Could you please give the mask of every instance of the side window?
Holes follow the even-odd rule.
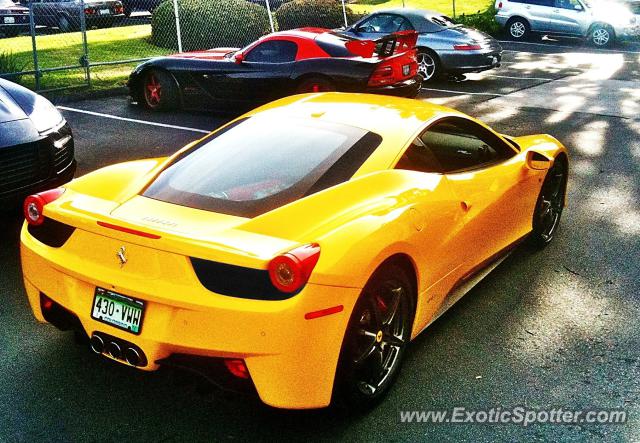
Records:
[[[558,8],[581,11],[583,8],[581,4],[578,0],[555,0],[555,6]]]
[[[387,34],[397,32],[403,18],[399,16],[387,14],[377,14],[360,24],[358,28],[361,32],[370,33],[378,33]]]
[[[284,40],[271,40],[259,44],[249,51],[245,57],[245,61],[250,62],[275,63],[283,63],[296,61],[295,60],[298,48],[296,43]]]
[[[407,150],[397,165],[397,169],[407,169],[425,172],[437,172],[446,173],[478,168],[507,159],[515,155],[515,151],[494,134],[481,126],[466,119],[453,117],[444,119],[429,127]]]
[[[425,145],[420,138],[417,138],[405,152],[397,164],[396,169],[407,170],[430,173],[428,172],[435,173],[442,172],[442,168],[430,148]]]
[[[535,5],[549,7],[554,7],[554,0],[531,0],[530,3]]]

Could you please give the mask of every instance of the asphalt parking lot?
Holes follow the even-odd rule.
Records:
[[[398,382],[383,403],[367,415],[351,416],[331,411],[281,411],[267,408],[250,399],[213,393],[190,377],[134,371],[92,355],[87,348],[75,345],[73,336],[36,323],[30,313],[21,280],[18,247],[19,216],[3,218],[0,225],[0,441],[186,441],[310,439],[360,441],[443,441],[590,440],[640,441],[640,264],[640,116],[640,49],[633,45],[610,51],[592,50],[571,42],[547,42],[539,44],[506,44],[502,69],[469,76],[464,82],[438,82],[423,90],[419,98],[451,106],[480,118],[502,132],[514,135],[550,132],[569,147],[572,165],[567,206],[557,239],[543,252],[520,248],[412,344]],[[75,130],[79,175],[118,161],[166,155],[229,119],[225,116],[176,112],[157,115],[129,106],[125,96],[65,104],[62,112]],[[579,423],[571,425],[455,424],[400,424],[399,411],[457,408],[477,409],[518,406],[583,410],[619,408],[628,412],[627,424],[602,425]]]

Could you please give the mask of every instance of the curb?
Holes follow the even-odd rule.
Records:
[[[97,90],[86,89],[73,92],[63,91],[54,91],[42,94],[56,105],[61,104],[65,104],[87,100],[106,98],[120,96],[127,96],[129,92],[128,87],[119,87],[107,89]]]

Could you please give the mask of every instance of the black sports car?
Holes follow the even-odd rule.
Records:
[[[379,93],[413,97],[419,91],[421,80],[417,73],[418,69],[414,47],[417,36],[416,32],[396,33],[376,41],[351,38],[326,29],[314,28],[303,28],[294,30],[278,32],[261,38],[244,49],[221,48],[152,59],[140,65],[132,73],[128,83],[132,100],[153,110],[179,107],[191,109],[222,109],[229,104],[252,106],[295,93],[334,91]]]
[[[72,132],[68,124],[57,109],[45,98],[9,81],[0,79],[0,208],[12,207],[22,200],[26,195],[63,184],[72,179],[76,168],[76,162],[74,158],[74,144]]]

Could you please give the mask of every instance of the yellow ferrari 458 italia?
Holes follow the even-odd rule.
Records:
[[[559,141],[548,135],[508,137],[455,110],[415,100],[361,94],[319,93],[284,98],[248,113],[171,156],[118,164],[90,173],[65,186],[28,197],[24,204],[26,221],[21,232],[21,257],[27,294],[35,317],[63,329],[74,329],[86,335],[93,351],[123,364],[150,371],[166,365],[214,368],[237,389],[251,389],[267,404],[281,408],[320,408],[337,399],[359,407],[376,403],[397,377],[406,345],[492,269],[522,238],[543,246],[553,239],[565,201],[568,167],[567,151]]]

